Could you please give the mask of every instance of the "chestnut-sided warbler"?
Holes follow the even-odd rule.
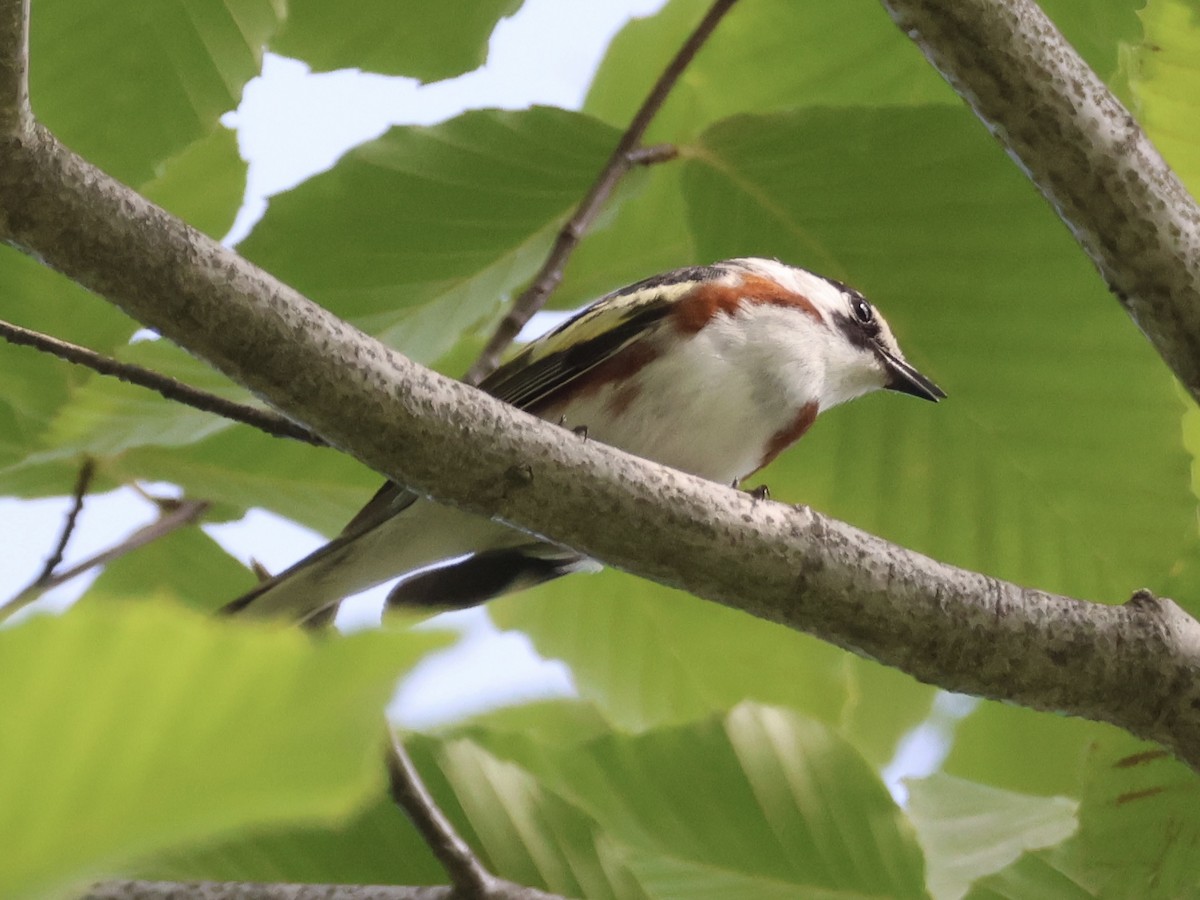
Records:
[[[905,360],[886,322],[860,293],[846,285],[771,259],[745,258],[671,271],[607,294],[519,352],[479,385],[483,390],[522,409],[629,452],[717,482],[736,485],[806,433],[819,412],[882,387],[934,401],[946,395]],[[451,608],[468,606],[572,572],[597,569],[597,564],[580,554],[488,520],[426,499],[388,482],[336,539],[225,607],[223,611],[307,619],[324,616],[344,597],[420,569],[391,591],[388,604]]]

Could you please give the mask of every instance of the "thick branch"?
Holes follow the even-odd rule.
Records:
[[[1127,311],[1193,397],[1200,402],[1200,210],[1127,111],[1069,45],[1032,0],[883,0],[883,5],[1018,162],[1075,235]]]
[[[1170,602],[1143,598],[1122,607],[1099,606],[1033,591],[941,564],[804,509],[763,501],[638,459],[576,436],[418,366],[297,295],[294,291],[105,176],[39,130],[28,144],[10,145],[0,164],[0,222],[11,238],[193,352],[385,475],[471,511],[492,515],[642,575],[855,649],[945,688],[1106,721],[1166,745],[1200,769],[1200,626]]]
[[[0,4],[0,139],[7,135],[24,133],[32,124],[29,100],[28,83],[29,0],[10,0]]]
[[[589,229],[605,203],[631,165],[662,161],[674,157],[672,152],[635,152],[638,144],[679,78],[736,0],[716,0],[659,76],[623,134],[597,178],[572,215],[559,232],[550,253],[528,288],[519,295],[475,363],[463,378],[468,384],[477,384],[498,366],[502,354],[561,281],[566,261]]]

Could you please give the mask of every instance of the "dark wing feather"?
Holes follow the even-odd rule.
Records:
[[[590,307],[547,336],[546,341],[532,344],[510,362],[498,369],[480,384],[481,389],[521,409],[528,409],[546,400],[629,345],[653,332],[653,326],[667,316],[673,307],[669,296],[658,293],[634,305],[608,309],[606,317],[614,319],[610,322],[596,322],[597,313]],[[598,325],[602,326],[590,336],[574,335],[573,331],[592,332]]]

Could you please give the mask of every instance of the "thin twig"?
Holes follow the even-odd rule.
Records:
[[[89,457],[82,464],[72,493],[72,504],[55,547],[38,576],[34,580],[30,586],[42,586],[51,579],[55,570],[62,561],[66,547],[74,530],[91,482],[95,472],[95,461]]]
[[[660,143],[648,146],[632,148],[626,155],[626,160],[631,165],[648,166],[674,160],[679,156],[679,149],[677,145],[670,143]]]
[[[77,365],[83,366],[103,375],[114,377],[124,382],[155,391],[167,399],[253,427],[272,436],[288,438],[324,447],[326,442],[308,429],[272,411],[228,400],[135,364],[124,363],[91,350],[45,334],[0,320],[0,337],[12,344],[31,347]]]
[[[211,505],[207,500],[184,500],[173,510],[166,512],[154,521],[140,528],[119,543],[87,559],[68,569],[27,587],[0,607],[0,622],[2,622],[52,589],[94,568],[115,560],[198,520]]]
[[[487,897],[494,891],[499,880],[484,868],[469,846],[438,807],[424,784],[398,736],[389,729],[389,746],[387,757],[391,796],[413,823],[430,849],[446,871],[457,893],[464,897]]]
[[[501,355],[524,326],[562,280],[565,263],[589,228],[620,180],[633,164],[644,164],[670,158],[651,148],[644,150],[635,149],[680,76],[736,0],[716,0],[704,17],[661,74],[624,132],[598,177],[573,214],[559,232],[550,253],[528,287],[516,300],[464,378],[468,384],[477,384],[498,366]]]

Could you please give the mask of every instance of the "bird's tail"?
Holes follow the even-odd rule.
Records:
[[[437,609],[463,608],[573,572],[599,569],[598,564],[567,549],[529,540],[529,536],[486,519],[425,500],[408,500],[397,513],[395,499],[381,515],[355,518],[346,532],[287,569],[221,608],[220,613],[281,618],[308,624],[324,624],[343,598],[417,570],[416,574],[400,582],[389,596],[389,605]],[[436,569],[427,568],[440,563],[449,563]]]
[[[389,594],[387,601],[389,607],[425,607],[458,609],[477,605],[506,594],[532,587],[570,573],[598,571],[601,567],[594,560],[557,546],[540,542],[521,546],[482,552],[442,567],[422,572],[400,582]]]

